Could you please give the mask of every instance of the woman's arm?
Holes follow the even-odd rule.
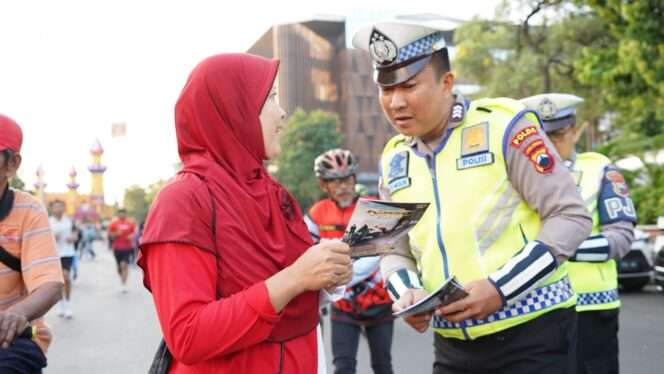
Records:
[[[164,337],[171,352],[178,361],[190,365],[222,355],[238,351],[261,342],[268,337],[279,317],[271,303],[265,282],[258,283],[244,291],[220,300],[215,300],[216,264],[214,256],[191,245],[171,243],[148,245],[143,251],[147,270],[146,276],[152,292]]]

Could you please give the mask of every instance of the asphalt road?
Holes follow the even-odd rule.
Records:
[[[96,249],[100,256],[93,262],[87,259],[81,262],[79,277],[75,284],[72,299],[75,317],[71,320],[60,319],[53,311],[47,315],[47,322],[53,327],[55,338],[48,355],[49,364],[45,374],[77,374],[146,373],[154,352],[161,336],[150,295],[143,289],[138,268],[131,268],[128,294],[121,294],[112,253],[99,244]],[[620,321],[620,357],[622,374],[658,374],[664,372],[664,294],[658,292],[650,285],[644,292],[621,294],[623,304]],[[430,372],[433,355],[431,333],[419,334],[401,322],[396,321],[393,348],[393,363],[395,373],[417,374]],[[366,340],[362,339],[358,355],[358,374],[372,374]],[[326,342],[328,372],[332,374],[332,357],[328,342]],[[329,340],[330,333],[326,330],[325,337]],[[329,322],[324,327],[329,329]]]

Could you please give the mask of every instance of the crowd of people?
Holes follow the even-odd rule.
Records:
[[[138,245],[136,226],[122,209],[107,229],[124,293],[129,269],[139,247],[138,263],[155,305],[163,336],[150,373],[324,373],[327,367],[320,322],[321,308],[330,307],[332,354],[335,374],[355,373],[360,335],[367,335],[373,373],[392,373],[393,314],[414,305],[454,275],[463,285],[468,296],[430,312],[404,318],[418,332],[434,329],[434,356],[421,369],[435,373],[618,373],[618,298],[615,260],[624,255],[632,242],[636,213],[623,177],[604,155],[574,152],[580,132],[576,125],[575,107],[583,100],[574,96],[547,93],[520,100],[502,98],[471,101],[453,90],[455,80],[441,30],[418,24],[383,22],[358,31],[352,40],[356,48],[369,52],[374,65],[374,78],[386,118],[399,134],[387,143],[380,158],[378,195],[369,198],[401,202],[432,203],[418,224],[387,255],[352,260],[352,249],[341,240],[357,202],[357,158],[348,150],[332,149],[316,158],[313,172],[326,196],[304,214],[293,196],[268,173],[263,163],[279,156],[286,115],[275,95],[279,61],[243,54],[222,54],[204,59],[192,72],[175,106],[175,124],[182,169],[163,187],[151,207]],[[0,315],[0,367],[27,373],[38,372],[44,365],[49,331],[39,318],[60,299],[60,315],[72,319],[72,279],[78,256],[96,255],[88,241],[96,236],[91,228],[78,228],[64,213],[64,202],[52,203],[50,223],[36,198],[8,187],[8,180],[20,165],[21,131],[15,122],[0,116],[0,189],[0,243],[21,265],[14,269],[11,258],[1,264]]]

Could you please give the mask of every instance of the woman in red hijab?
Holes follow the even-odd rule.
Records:
[[[285,124],[285,114],[277,102],[273,86],[279,62],[241,53],[210,57],[199,64],[191,74],[176,104],[175,120],[179,154],[184,167],[161,191],[150,209],[141,243],[141,257],[138,264],[144,269],[144,284],[152,292],[164,338],[174,358],[169,373],[291,373],[318,373],[318,341],[317,337],[319,290],[343,285],[351,279],[352,271],[348,245],[338,241],[329,241],[313,247],[299,207],[291,195],[266,172],[262,162],[280,154],[279,134]]]

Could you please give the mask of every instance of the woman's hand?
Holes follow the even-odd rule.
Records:
[[[266,280],[266,284],[272,305],[278,314],[294,297],[305,291],[316,291],[321,289],[344,285],[350,282],[352,278],[352,261],[349,255],[350,249],[348,245],[338,240],[330,240],[311,247],[290,266]]]
[[[326,288],[331,288],[345,285],[351,281],[353,272],[352,263],[350,256],[350,247],[345,243],[339,240],[327,240],[309,248],[302,256],[291,265],[291,269],[301,286],[303,291],[314,291]]]

